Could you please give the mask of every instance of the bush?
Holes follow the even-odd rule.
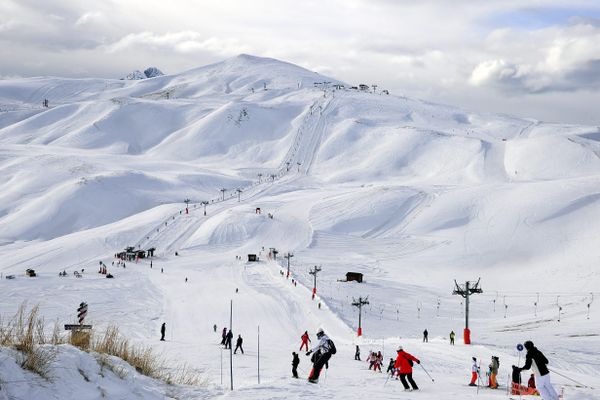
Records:
[[[123,378],[127,374],[123,369],[112,364],[107,356],[112,356],[120,358],[131,365],[139,373],[165,382],[169,384],[202,385],[206,384],[201,371],[191,368],[187,365],[177,365],[171,368],[162,357],[156,354],[150,346],[143,346],[131,344],[128,339],[120,334],[118,328],[111,325],[99,336],[94,336],[92,331],[71,331],[68,343],[85,351],[92,351],[98,354],[97,360],[102,367],[107,367]],[[39,316],[39,305],[34,306],[27,312],[25,302],[19,306],[15,315],[6,324],[0,317],[0,346],[15,348],[19,352],[18,361],[22,368],[36,373],[44,378],[48,378],[50,367],[56,357],[58,349],[57,345],[64,344],[65,340],[61,334],[60,321],[56,320],[51,335],[46,335],[46,327],[45,320]]]
[[[48,378],[49,369],[56,356],[57,352],[56,347],[52,347],[42,346],[48,342],[45,335],[45,323],[43,318],[39,317],[39,306],[35,306],[27,313],[25,304],[21,304],[18,309],[14,317],[6,324],[0,321],[0,345],[14,348],[19,351],[18,361],[21,367],[30,371],[34,372],[43,377]]]

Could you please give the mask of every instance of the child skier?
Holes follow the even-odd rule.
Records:
[[[390,358],[390,361],[387,368],[386,372],[392,375],[393,377],[394,371],[394,364],[395,362],[394,358]]]
[[[471,380],[469,384],[469,386],[477,386],[477,381],[479,372],[479,368],[477,364],[477,360],[476,357],[472,357],[472,371]]]
[[[381,374],[381,365],[383,362],[383,356],[380,351],[375,355],[374,367],[373,370],[375,373],[378,369]]]
[[[294,378],[298,378],[297,368],[300,362],[300,360],[297,353],[293,352],[292,355],[293,355],[292,366],[292,373]]]

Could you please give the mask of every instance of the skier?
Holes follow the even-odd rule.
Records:
[[[215,324],[214,323],[213,328],[213,329],[216,334],[217,329],[217,325]]]
[[[400,346],[397,351],[398,356],[397,357],[394,367],[399,370],[400,379],[404,387],[405,391],[411,391],[419,389],[412,377],[412,369],[413,361],[420,365],[420,360],[408,353],[403,350],[402,346]],[[409,383],[412,387],[411,389],[407,382],[407,378]]]
[[[360,356],[360,349],[358,345],[356,345],[355,356],[355,360],[361,361]]]
[[[490,380],[489,384],[490,388],[495,389],[499,388],[498,387],[497,381],[497,377],[499,366],[499,358],[496,356],[492,356],[492,362],[490,365]]]
[[[525,366],[519,368],[520,371],[532,369],[535,376],[535,385],[540,394],[542,400],[556,400],[559,398],[557,393],[551,384],[549,372],[547,365],[549,362],[542,352],[537,349],[531,341],[525,341],[524,346],[527,350]]]
[[[244,354],[244,351],[242,346],[243,340],[240,333],[236,341],[236,347],[234,351],[234,354],[236,354],[237,350],[240,349],[242,354]]]
[[[521,370],[519,367],[512,365],[512,387],[511,394],[516,395],[524,395],[539,396],[539,392],[536,390],[535,385],[533,374],[532,373],[527,386],[521,385],[521,376],[520,374]]]
[[[165,341],[166,325],[167,324],[163,322],[162,326],[161,327],[161,337],[160,341]]]
[[[227,332],[225,344],[225,349],[229,348],[230,350],[231,348],[231,342],[233,338],[233,334],[231,330],[231,329]]]
[[[320,342],[312,349],[306,353],[307,356],[314,352],[319,351],[322,353],[314,363],[313,368],[308,379],[310,383],[317,383],[318,381],[321,370],[325,364],[327,364],[332,355],[336,354],[336,348],[332,340],[324,333],[323,329],[319,329],[316,335]]]
[[[294,378],[298,378],[297,368],[300,362],[300,360],[297,353],[293,352],[292,353],[293,357],[292,364],[292,373]]]
[[[472,367],[472,371],[471,380],[469,384],[469,386],[477,386],[477,381],[479,372],[479,368],[477,364],[477,360],[476,357],[472,357],[472,363],[473,361]]]
[[[529,379],[528,382],[528,387],[531,388],[536,389],[534,374],[531,374]]]
[[[455,339],[455,334],[453,330],[450,333],[449,338],[450,336],[450,345],[454,345]]]
[[[220,344],[223,345],[225,345],[227,336],[227,329],[225,326],[222,331],[222,340]]]
[[[369,364],[369,368],[367,369],[371,370],[374,367],[376,359],[376,354],[372,351],[370,349],[369,354],[366,360]]]
[[[423,342],[427,342],[428,344],[428,332],[426,328],[423,332]]]
[[[301,337],[301,345],[299,350],[302,351],[302,349],[305,345],[306,347],[306,351],[308,351],[309,347],[308,348],[308,343],[311,342],[307,331],[305,331],[305,332]]]
[[[390,361],[387,368],[386,372],[391,374],[393,377],[394,371],[394,365],[395,361],[394,358],[390,358]]]
[[[373,370],[375,373],[378,369],[380,373],[381,371],[381,364],[383,360],[383,357],[380,352],[377,353],[373,352],[372,355],[372,359],[371,366],[373,366]],[[371,367],[368,368],[371,369]]]

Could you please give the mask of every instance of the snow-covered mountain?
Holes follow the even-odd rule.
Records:
[[[0,272],[19,275],[29,266],[41,272],[40,279],[3,282],[2,313],[11,311],[21,298],[42,302],[49,317],[66,317],[82,296],[88,298],[100,327],[115,319],[140,342],[152,343],[160,322],[166,320],[176,336],[164,351],[203,368],[216,382],[219,352],[213,344],[212,324],[225,325],[232,289],[241,288],[238,322],[247,336],[254,335],[257,321],[273,351],[265,357],[265,378],[273,391],[253,385],[255,375],[239,372],[248,398],[273,398],[301,388],[284,378],[297,335],[323,324],[349,353],[354,343],[376,348],[379,339],[408,343],[431,360],[433,370],[451,387],[467,379],[471,351],[504,355],[503,368],[515,361],[514,343],[530,338],[542,341],[561,370],[598,386],[598,310],[592,299],[599,283],[596,216],[600,213],[600,127],[554,124],[502,115],[481,114],[415,99],[349,89],[357,83],[345,83],[278,60],[244,55],[174,75],[145,70],[146,79],[120,80],[45,77],[0,80]],[[93,276],[76,282],[78,292],[57,289],[57,271],[96,265],[128,245],[157,248],[158,258],[153,271],[144,263],[118,271],[114,283]],[[450,295],[454,281],[475,280],[481,276],[485,294],[474,297],[472,305],[476,347],[461,346],[451,355],[443,340],[449,331],[463,332],[460,297]],[[322,265],[319,291],[324,308],[318,310],[302,287],[292,289],[273,260],[257,267],[233,258],[255,252],[264,260],[270,248],[292,253],[293,275],[303,286],[312,287],[311,266]],[[343,366],[345,376],[335,374],[335,361],[326,393],[353,393],[349,380],[362,387],[383,384],[357,366]],[[366,318],[366,339],[355,339],[356,310],[349,305],[353,297],[368,296],[371,302]],[[363,286],[338,282],[349,270],[366,274]],[[429,348],[414,339],[427,326],[435,342]],[[445,391],[430,386],[431,398],[443,398]],[[468,388],[457,387],[451,394],[468,398]],[[579,398],[595,398],[585,389],[575,389]],[[250,371],[255,354],[240,363]],[[189,352],[192,341],[203,356]],[[375,398],[388,396],[385,390],[376,389]],[[464,368],[467,372],[457,377],[449,372]],[[187,308],[203,312],[190,318]],[[192,200],[187,214],[183,199]],[[555,320],[561,306],[561,323]]]
[[[137,70],[132,71],[123,78],[121,79],[128,80],[140,80],[150,78],[154,78],[159,76],[163,76],[164,74],[162,71],[155,67],[150,67],[146,69],[145,69],[143,73],[141,71]]]

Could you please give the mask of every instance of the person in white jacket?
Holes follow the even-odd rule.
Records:
[[[476,357],[472,357],[472,371],[471,380],[469,384],[469,386],[477,386],[477,382],[479,371],[479,366],[477,365],[477,361]]]
[[[318,339],[318,342],[315,347],[314,347],[306,353],[307,356],[314,352],[316,353],[319,352],[320,354],[316,359],[314,363],[308,379],[312,383],[317,383],[319,378],[320,373],[324,365],[328,362],[332,355],[336,353],[335,347],[333,343],[329,337],[324,333],[323,329],[319,329],[316,335]]]

